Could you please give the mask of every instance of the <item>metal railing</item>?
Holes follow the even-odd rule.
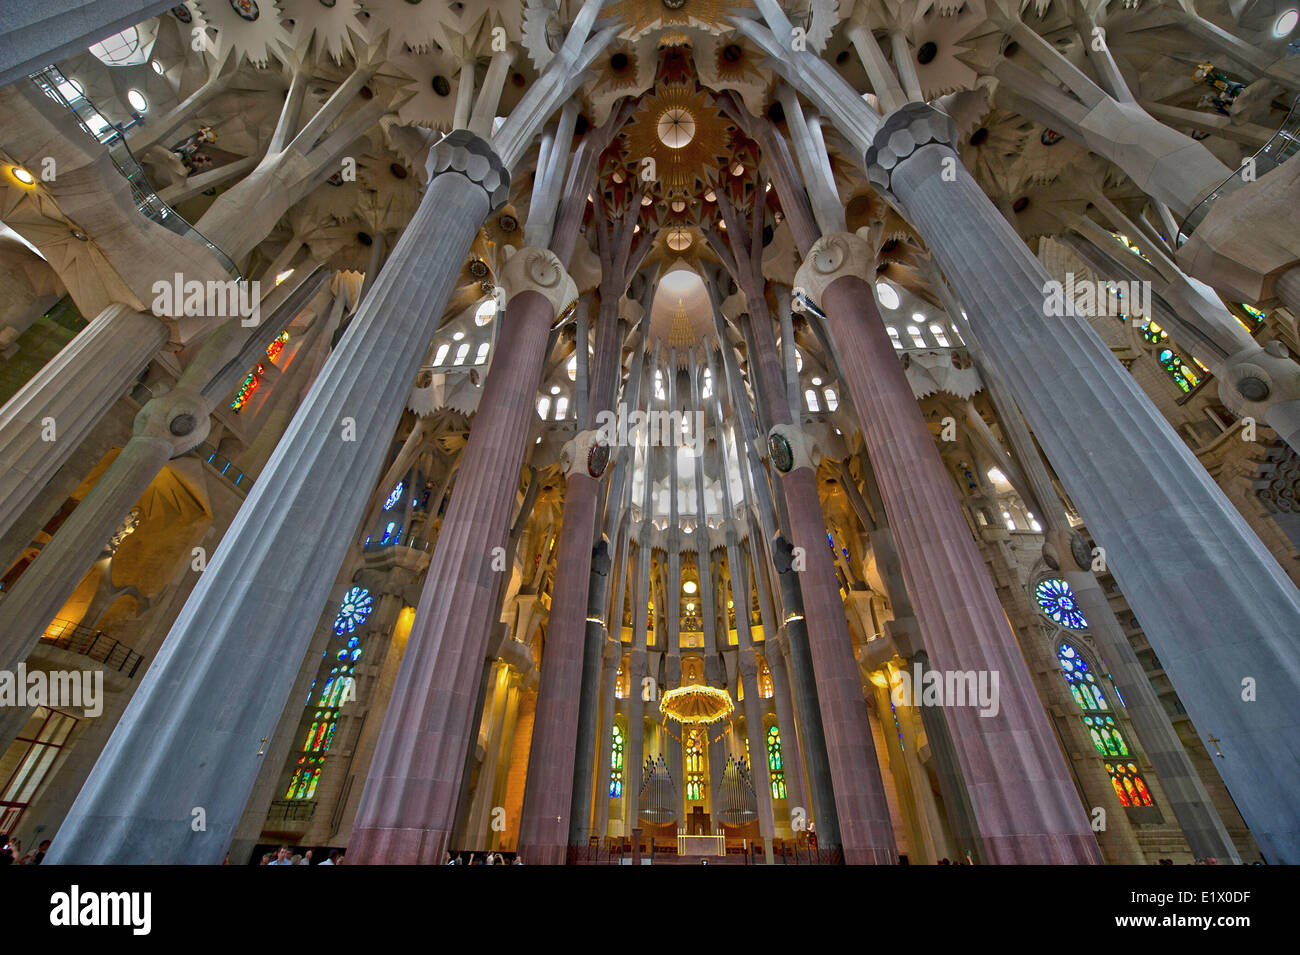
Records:
[[[142,167],[126,145],[123,128],[110,122],[85,95],[81,88],[66,78],[56,66],[51,65],[30,75],[30,79],[49,97],[71,112],[86,134],[107,147],[114,164],[129,184],[135,205],[141,214],[178,235],[206,246],[231,276],[242,280],[242,275],[233,260],[161,199],[148,180]]]
[[[1243,183],[1242,175],[1244,170],[1251,169],[1253,180],[1274,169],[1283,162],[1300,152],[1300,96],[1297,96],[1281,125],[1268,142],[1253,155],[1253,162],[1246,161],[1206,196],[1190,211],[1181,224],[1175,242],[1175,247],[1181,247],[1210,212],[1213,205],[1219,198],[1241,187]]]
[[[43,642],[79,655],[84,655],[133,678],[143,660],[142,655],[105,634],[66,620],[56,619],[51,622],[42,638]]]

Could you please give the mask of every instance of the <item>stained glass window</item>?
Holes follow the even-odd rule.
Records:
[[[1166,347],[1159,352],[1158,358],[1161,365],[1170,375],[1182,392],[1188,393],[1200,384],[1202,378],[1187,363],[1179,354],[1170,348]]]
[[[700,733],[696,731],[690,734],[686,751],[686,795],[688,800],[701,800],[703,796],[704,777],[703,750]]]
[[[1084,629],[1089,625],[1079,609],[1072,590],[1067,582],[1061,578],[1049,578],[1040,582],[1035,589],[1035,596],[1043,612],[1054,621],[1068,628],[1077,630]]]
[[[1132,751],[1117,724],[1101,685],[1095,677],[1093,669],[1077,648],[1068,642],[1062,642],[1058,648],[1057,655],[1066,681],[1076,703],[1084,713],[1082,719],[1095,748],[1100,755],[1109,759],[1133,756]],[[1154,805],[1135,763],[1105,763],[1117,798],[1123,807],[1134,808]]]
[[[622,797],[623,776],[624,740],[622,730],[616,725],[612,729],[611,752],[611,766],[610,789],[609,794],[611,798],[618,798]]]
[[[366,588],[357,586],[348,590],[343,599],[334,624],[334,632],[339,635],[352,632],[368,618],[373,606],[373,599],[370,593]]]
[[[298,767],[295,771],[285,796],[287,800],[308,800],[314,797],[323,764],[323,758],[318,756],[313,757],[303,756],[298,759]]]
[[[397,522],[389,522],[385,527],[380,543],[381,545],[394,544],[398,543],[401,537],[402,525]]]
[[[1118,800],[1122,806],[1134,808],[1154,805],[1149,792],[1137,770],[1136,764],[1106,763],[1106,768]]]
[[[393,489],[383,505],[383,510],[386,511],[390,510],[400,502],[404,485],[404,481],[399,481]]]
[[[768,729],[766,742],[769,774],[771,781],[772,795],[774,799],[786,799],[786,789],[784,781],[780,734],[777,726],[773,725]]]

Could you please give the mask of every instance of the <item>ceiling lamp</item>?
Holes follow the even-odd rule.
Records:
[[[683,585],[683,592],[689,595],[692,595],[696,593],[698,588],[695,582],[688,580]]]
[[[657,124],[657,133],[660,140],[665,146],[674,149],[681,149],[687,145],[693,140],[696,130],[696,124],[692,115],[685,109],[678,107],[674,107],[665,111],[660,117]]]
[[[685,725],[708,725],[728,718],[734,712],[734,705],[725,689],[699,684],[690,684],[668,690],[661,695],[660,710],[663,715]]]
[[[24,185],[34,185],[35,179],[31,173],[22,167],[14,165],[9,169],[13,178]]]

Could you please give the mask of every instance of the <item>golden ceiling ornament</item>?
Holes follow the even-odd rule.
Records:
[[[753,9],[753,0],[734,0],[730,3],[719,0],[614,0],[603,9],[602,15],[612,20],[618,20],[628,25],[621,37],[635,39],[655,30],[673,27],[701,29],[711,33],[728,33],[733,30],[732,17],[738,10]]]
[[[707,725],[730,718],[735,708],[727,690],[702,684],[687,684],[669,690],[663,693],[660,700],[660,711],[666,717],[684,725]]]
[[[710,172],[724,165],[731,153],[730,122],[719,112],[708,93],[693,86],[660,86],[654,92],[643,97],[641,107],[635,112],[624,133],[628,155],[635,158],[639,168],[645,157],[654,158],[655,179],[662,185],[664,195],[693,192],[696,182],[705,180]],[[670,135],[667,143],[661,135],[661,122]],[[690,136],[686,138],[684,121],[689,116]]]

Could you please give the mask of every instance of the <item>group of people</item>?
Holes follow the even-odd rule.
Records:
[[[308,865],[317,864],[323,866],[332,866],[344,864],[344,853],[339,850],[330,850],[327,858],[319,863],[313,863],[313,849],[307,849],[303,854],[297,854],[288,846],[282,846],[277,852],[264,854],[259,865],[268,866],[291,865]]]
[[[21,840],[5,836],[0,838],[0,866],[7,865],[37,865],[41,864],[51,844],[51,840],[43,840],[33,849],[23,854]]]
[[[509,863],[500,852],[487,852],[482,859],[477,853],[470,852],[467,861],[464,853],[453,855],[449,850],[446,854],[445,865],[524,865],[522,858],[517,853]]]

